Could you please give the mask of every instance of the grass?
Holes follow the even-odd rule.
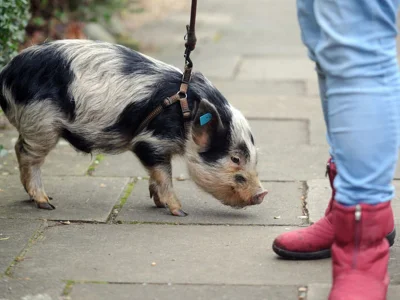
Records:
[[[86,173],[86,175],[92,176],[98,164],[100,164],[101,161],[104,160],[105,156],[103,154],[100,154],[96,155],[95,159],[91,165],[89,167]]]
[[[108,222],[114,222],[116,218],[119,211],[120,211],[127,201],[127,200],[132,192],[135,185],[136,181],[133,181],[129,182],[119,202],[115,205],[114,206],[108,219]]]
[[[63,296],[67,296],[71,293],[73,285],[75,284],[75,281],[69,280],[66,283],[66,285],[64,289],[63,290],[62,294]]]
[[[29,240],[26,247],[25,247],[17,257],[15,257],[13,261],[6,270],[5,273],[6,276],[11,277],[12,277],[13,272],[13,268],[20,262],[24,260],[25,256],[25,255],[31,247],[43,234],[44,228],[44,226],[43,223]]]
[[[109,282],[103,281],[89,281],[83,280],[79,281],[71,280],[65,280],[66,284],[63,290],[62,295],[63,296],[69,296],[72,291],[73,286],[77,284],[109,284]]]

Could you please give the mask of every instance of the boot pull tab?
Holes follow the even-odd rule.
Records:
[[[355,208],[355,219],[357,222],[361,220],[361,216],[362,214],[361,209],[361,205],[359,204],[357,204]]]

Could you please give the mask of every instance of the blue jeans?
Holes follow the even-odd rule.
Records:
[[[302,33],[302,39],[309,51],[309,57],[316,63],[322,104],[327,130],[327,139],[338,170],[334,183],[337,201],[345,205],[355,205],[359,203],[376,204],[392,200],[394,196],[394,188],[392,184],[398,155],[400,127],[400,80],[396,50],[396,39],[397,31],[396,22],[397,12],[400,0],[297,0],[299,22]]]

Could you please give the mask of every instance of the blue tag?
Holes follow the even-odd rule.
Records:
[[[200,125],[202,126],[206,124],[211,121],[212,117],[211,113],[207,113],[201,116],[200,117]]]

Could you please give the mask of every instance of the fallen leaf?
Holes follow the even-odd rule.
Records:
[[[102,183],[101,185],[100,183],[100,187],[104,188],[105,186],[106,188],[106,185]]]
[[[280,216],[274,216],[274,219],[280,219],[282,217]]]
[[[152,266],[156,266],[156,262],[152,262],[151,264]]]
[[[71,224],[70,221],[60,221],[61,224],[66,225],[70,225]]]
[[[0,238],[0,241],[8,240],[10,237],[5,237],[7,238]]]

